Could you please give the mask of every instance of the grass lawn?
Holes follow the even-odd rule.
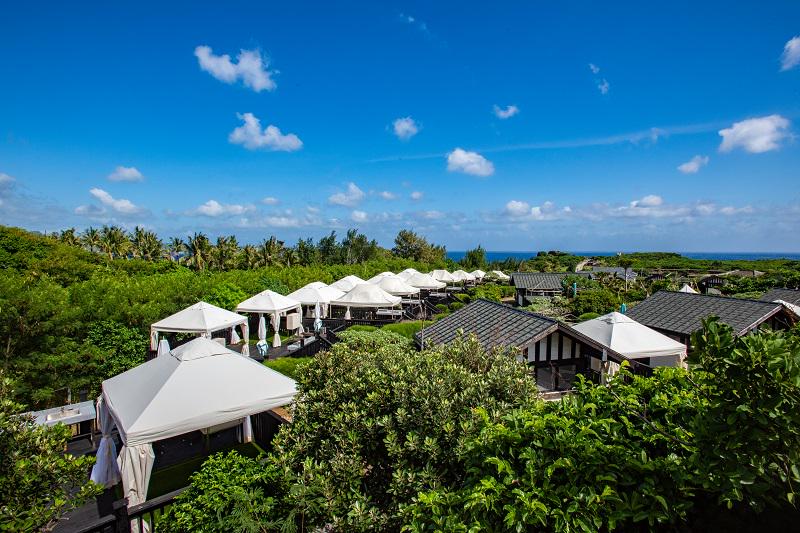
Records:
[[[307,363],[314,359],[311,357],[282,357],[277,359],[264,361],[264,365],[293,379],[296,379],[298,367]]]

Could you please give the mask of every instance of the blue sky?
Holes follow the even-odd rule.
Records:
[[[102,224],[143,225],[166,237],[202,230],[212,235],[236,233],[241,242],[256,242],[272,234],[288,241],[356,227],[388,246],[399,228],[412,228],[455,251],[479,244],[490,250],[540,250],[800,251],[800,151],[796,137],[800,120],[800,6],[795,2],[745,3],[535,2],[287,3],[245,2],[174,4],[140,1],[135,3],[19,2],[5,8],[0,26],[0,222],[45,231]]]

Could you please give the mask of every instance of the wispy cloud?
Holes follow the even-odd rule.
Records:
[[[233,144],[239,144],[250,150],[264,149],[271,151],[283,151],[290,152],[300,150],[303,145],[302,141],[294,133],[283,134],[277,126],[270,125],[262,130],[260,120],[251,113],[245,113],[243,114],[237,114],[238,118],[244,122],[244,124],[234,129],[229,136],[229,142]]]
[[[605,79],[604,79],[597,81],[597,87],[599,91],[602,95],[607,95],[610,89],[610,85],[609,82]]]
[[[519,108],[515,105],[509,105],[504,108],[499,107],[498,105],[494,105],[493,110],[496,117],[503,120],[513,117],[519,113]]]
[[[781,71],[785,71],[790,70],[800,65],[800,36],[796,36],[786,42],[781,58]]]
[[[244,214],[255,210],[255,207],[251,205],[231,204],[224,204],[212,199],[191,210],[187,211],[186,215],[193,216],[203,216],[215,218],[215,217],[236,216]]]
[[[274,197],[269,196],[264,198],[261,201],[262,204],[272,206],[276,205],[280,203],[279,199]]]
[[[685,174],[691,174],[696,173],[704,166],[708,164],[709,160],[708,156],[695,155],[688,161],[678,166],[677,169],[681,172]]]
[[[328,202],[333,205],[348,207],[354,207],[361,203],[361,201],[365,198],[366,194],[353,182],[349,182],[345,191],[341,191],[334,194],[328,198]]]
[[[424,193],[420,191],[412,191],[409,196],[413,201],[418,201],[422,199],[424,195]]]
[[[134,215],[143,213],[144,209],[136,205],[128,199],[117,199],[115,198],[105,190],[98,188],[93,188],[88,192],[105,207],[119,214],[126,215]]]
[[[600,72],[600,68],[596,65],[590,62],[588,66],[591,72],[596,75],[597,74]]]
[[[481,177],[488,177],[494,173],[494,165],[488,160],[477,152],[467,151],[460,148],[456,148],[447,155],[447,170],[451,172],[460,172]]]
[[[378,193],[381,198],[385,200],[393,200],[397,199],[397,194],[394,193],[390,191],[381,191]]]
[[[137,168],[133,167],[117,166],[114,171],[107,176],[107,180],[114,182],[139,182],[144,180],[144,176]]]
[[[209,46],[197,46],[194,52],[200,67],[217,79],[225,83],[231,84],[241,79],[244,85],[257,92],[264,90],[272,91],[276,88],[276,84],[272,77],[273,72],[268,70],[269,60],[258,50],[241,50],[237,57],[237,62],[233,62],[228,54],[215,55]]]
[[[719,135],[723,138],[719,148],[719,152],[729,152],[739,147],[749,153],[761,153],[779,149],[782,141],[789,136],[789,120],[779,115],[773,115],[749,119],[734,123],[731,127],[720,130]]]
[[[367,221],[368,219],[368,215],[366,212],[359,210],[353,210],[351,213],[351,220],[355,222],[362,223]]]

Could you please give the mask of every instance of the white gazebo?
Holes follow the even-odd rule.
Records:
[[[387,276],[375,283],[375,284],[389,294],[396,296],[408,296],[417,294],[421,291],[419,288],[411,286],[399,277],[393,276],[389,277]]]
[[[689,293],[696,294],[699,292],[694,289],[688,284],[684,283],[682,287],[680,288],[678,292]]]
[[[486,278],[486,272],[483,271],[479,269],[477,269],[469,273],[473,276],[474,276],[477,281],[482,281],[485,276]]]
[[[396,275],[402,279],[406,280],[412,276],[419,273],[420,272],[413,268],[407,268]]]
[[[398,277],[397,275],[389,271],[384,271],[374,276],[368,280],[366,280],[370,283],[377,283],[381,281],[383,279],[387,277]]]
[[[404,280],[408,285],[424,290],[435,290],[445,288],[446,283],[437,280],[427,274],[417,273]]]
[[[454,279],[459,282],[475,282],[476,280],[475,276],[463,270],[460,269],[455,271],[451,274]]]
[[[324,318],[327,314],[327,309],[328,305],[331,301],[341,297],[345,292],[320,282],[312,282],[286,296],[297,301],[305,306],[314,307],[318,302],[322,307],[322,316],[319,318]]]
[[[649,359],[649,366],[684,366],[684,360],[686,356],[686,346],[618,312],[614,312],[577,324],[573,328],[603,345],[633,360]]]
[[[428,273],[431,277],[438,281],[446,283],[454,283],[460,281],[456,277],[446,270],[442,269],[438,269]]]
[[[297,312],[296,323],[302,333],[302,328],[301,313],[302,315],[301,303],[298,301],[270,290],[265,290],[243,301],[236,308],[236,312],[257,313],[259,318],[258,333],[259,342],[266,342],[266,327],[264,314],[271,314],[271,323],[274,330],[273,347],[282,346],[279,332],[281,316],[287,316],[287,329],[297,329],[294,327],[290,328],[288,316],[293,311]]]
[[[365,282],[356,286],[346,294],[339,298],[330,302],[331,306],[341,306],[346,308],[345,319],[349,321],[351,308],[369,308],[384,309],[394,307],[401,303],[401,297],[390,294],[375,284]]]
[[[129,507],[144,502],[155,457],[151,443],[191,432],[234,422],[242,423],[244,440],[253,439],[249,416],[291,403],[296,393],[296,384],[293,380],[206,338],[197,338],[139,366],[104,381],[97,405],[99,427],[103,435],[97,451],[97,460],[90,479],[108,488],[121,480],[123,485],[123,497],[127,497]],[[117,458],[112,432],[114,425],[118,430],[123,446]]]
[[[236,338],[235,327],[240,325],[244,342],[241,355],[249,355],[249,336],[248,319],[244,316],[201,301],[151,325],[151,350],[156,351],[159,347],[159,333],[192,333],[210,338],[213,333],[221,330],[232,329],[232,338]]]
[[[491,276],[496,278],[501,281],[508,281],[512,278],[506,274],[501,271],[497,270],[494,270],[490,272]]]
[[[341,290],[345,293],[353,289],[356,285],[361,284],[367,282],[356,275],[348,275],[333,283],[328,286]]]

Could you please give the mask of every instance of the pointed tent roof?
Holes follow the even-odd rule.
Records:
[[[296,393],[296,386],[293,380],[206,338],[197,338],[139,366],[104,381],[102,385],[104,398],[118,428],[123,441],[128,446],[149,443],[231,421],[290,403]]]
[[[273,313],[286,311],[297,308],[302,304],[298,301],[270,290],[265,290],[243,301],[236,307],[236,311],[242,312],[263,313]]]
[[[457,281],[475,281],[475,276],[463,270],[460,269],[453,272],[452,275]]]
[[[498,270],[494,270],[490,272],[490,274],[499,279],[506,281],[510,280],[510,276]]]
[[[344,295],[344,291],[328,286],[321,282],[313,282],[289,294],[288,297],[298,301],[304,305],[315,305],[317,302],[326,304]]]
[[[375,284],[364,282],[354,287],[351,291],[339,298],[330,302],[333,305],[352,307],[390,307],[401,303],[401,298],[388,293]]]
[[[430,276],[436,280],[442,282],[449,283],[453,282],[458,281],[451,273],[446,270],[442,269],[437,269],[429,273]]]
[[[397,275],[389,271],[385,271],[378,274],[372,277],[368,280],[366,280],[370,283],[376,283],[380,282],[383,278],[388,277],[397,277]]]
[[[357,285],[365,282],[366,281],[357,276],[353,275],[348,275],[333,283],[328,286],[338,289],[342,291],[347,292],[351,290]]]
[[[420,289],[425,290],[440,289],[445,287],[446,283],[437,280],[428,274],[416,273],[404,280],[407,284]]]
[[[398,296],[405,296],[419,293],[420,289],[410,285],[400,278],[396,276],[387,276],[375,283],[379,287],[390,294]]]
[[[477,279],[481,279],[485,277],[487,273],[479,269],[474,270],[470,273]]]
[[[676,356],[683,357],[686,353],[686,346],[618,312],[614,312],[577,324],[573,328],[603,345],[632,359],[668,356]]]
[[[151,325],[152,330],[171,332],[183,332],[210,333],[247,322],[247,317],[240,315],[205,302],[201,301]]]
[[[682,287],[680,288],[678,292],[687,293],[692,293],[697,294],[698,292],[689,285],[685,283],[684,283]]]
[[[396,275],[402,279],[406,280],[415,274],[419,273],[420,272],[413,268],[407,268]]]

